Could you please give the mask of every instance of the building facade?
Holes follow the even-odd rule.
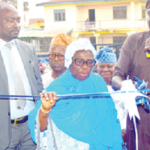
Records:
[[[72,39],[75,40],[81,37],[85,37],[90,39],[93,44],[116,44],[123,43],[127,36],[133,33],[143,31],[148,29],[146,16],[145,4],[146,0],[52,0],[44,3],[37,4],[37,6],[44,6],[45,16],[45,30],[52,28],[64,28],[73,29],[71,35]]]

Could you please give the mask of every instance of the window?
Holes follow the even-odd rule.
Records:
[[[123,6],[121,7],[113,7],[113,18],[116,19],[126,19],[127,17],[127,6]]]
[[[142,6],[142,19],[145,19],[146,17],[146,11],[145,6]]]
[[[127,37],[125,36],[114,36],[113,39],[113,44],[123,44]]]
[[[54,21],[65,21],[66,20],[65,13],[65,9],[61,9],[59,10],[54,10]]]
[[[28,2],[24,2],[23,4],[24,6],[24,10],[28,10],[29,9],[29,5]]]

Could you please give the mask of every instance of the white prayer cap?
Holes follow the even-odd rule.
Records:
[[[90,50],[92,53],[95,59],[96,55],[96,51],[94,47],[91,43],[89,39],[85,38],[79,38],[79,40],[73,42],[68,46],[67,47],[67,48],[65,52],[65,67],[68,68],[70,67],[68,66],[70,66],[72,62],[72,58],[76,52],[77,51],[82,50],[86,50],[84,51]]]

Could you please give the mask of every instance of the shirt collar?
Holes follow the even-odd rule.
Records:
[[[2,39],[0,39],[0,51],[2,48],[7,42]]]
[[[0,52],[4,45],[5,47],[5,45],[7,42],[2,39],[0,39]],[[13,43],[11,44],[15,45],[15,42],[16,41],[12,40],[9,42],[7,43]]]

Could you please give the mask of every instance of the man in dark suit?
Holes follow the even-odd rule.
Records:
[[[31,44],[26,43],[16,39],[18,36],[20,29],[20,17],[16,9],[12,5],[5,3],[0,3],[0,95],[38,95],[43,89],[38,63],[36,55],[34,48]],[[20,98],[1,98],[0,101],[0,150],[13,150],[17,149],[22,150],[35,150],[36,147],[31,138],[30,133],[28,127],[28,116],[29,112],[33,109],[36,101],[35,99],[24,99],[20,100]]]

